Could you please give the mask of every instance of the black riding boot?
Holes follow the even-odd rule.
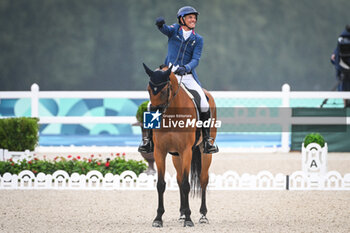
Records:
[[[144,130],[144,134],[143,137],[142,142],[139,146],[138,151],[141,153],[149,153],[153,152],[154,147],[153,146],[152,133],[152,129],[143,129]]]
[[[202,129],[203,143],[203,153],[209,154],[216,153],[220,150],[218,148],[214,141],[214,139],[210,137],[210,127],[204,127],[203,125]],[[200,118],[203,123],[209,119],[210,117],[210,110],[206,111],[208,112],[200,113]]]

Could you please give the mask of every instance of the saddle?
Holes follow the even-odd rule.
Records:
[[[192,89],[187,88],[182,82],[180,86],[184,89],[184,90],[186,94],[190,97],[193,102],[195,106],[197,115],[197,119],[199,119],[200,107],[200,96],[197,91],[196,91]],[[208,102],[209,100],[209,98],[206,94],[206,98]]]
[[[189,89],[182,83],[181,82],[181,87],[190,98],[194,104],[196,109],[197,119],[199,119],[200,105],[200,97],[198,93],[194,90]]]
[[[200,119],[200,114],[199,116],[200,110],[200,95],[195,90],[189,89],[182,83],[181,82],[181,87],[190,98],[193,102],[195,106],[197,117],[197,119]],[[193,149],[194,148],[200,138],[201,134],[201,130],[197,128],[196,133],[196,137],[195,144],[193,145]],[[174,156],[179,156],[179,153],[177,152],[170,152],[168,153]],[[209,101],[209,97],[206,95],[207,100]]]

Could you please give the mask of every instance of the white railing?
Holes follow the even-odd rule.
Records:
[[[327,144],[322,147],[315,143],[311,143],[305,148],[303,144],[301,166],[303,170],[294,172],[290,175],[286,175],[279,173],[275,175],[268,171],[262,171],[255,175],[245,173],[241,175],[234,171],[228,171],[221,175],[209,174],[208,190],[346,190],[350,191],[350,173],[342,175],[336,171],[327,171]],[[74,173],[70,175],[65,171],[61,170],[56,171],[52,174],[45,174],[41,172],[35,175],[32,171],[26,170],[16,174],[11,174],[7,172],[0,176],[0,189],[77,189],[81,190],[90,189],[143,190],[156,190],[157,175],[148,175],[143,173],[138,176],[133,171],[125,171],[119,175],[115,175],[108,173],[104,176],[98,171],[90,171],[86,175],[82,174]],[[167,185],[167,189],[174,190],[178,189],[176,174],[172,175],[166,172],[165,179]],[[25,157],[10,157],[14,162],[24,159],[29,159],[26,153],[22,153]],[[9,154],[18,152],[9,152],[5,149],[5,157],[9,160]],[[2,151],[0,149],[0,157]]]
[[[89,99],[118,98],[141,99],[149,99],[147,91],[39,91],[39,85],[33,84],[30,91],[6,91],[0,92],[0,99],[28,98],[31,98],[31,116],[40,118],[39,123],[44,124],[56,123],[69,124],[100,123],[125,124],[132,124],[136,122],[136,117],[120,116],[88,117],[84,116],[68,117],[63,116],[47,117],[43,117],[39,116],[39,99],[44,98],[80,98]],[[240,99],[262,98],[266,99],[273,98],[282,100],[282,105],[278,107],[289,108],[291,99],[306,99],[325,98],[350,99],[350,92],[320,92],[290,91],[290,85],[284,84],[281,91],[212,91],[213,98],[242,98]],[[283,119],[282,125],[281,142],[281,150],[285,152],[290,151],[289,142],[290,144],[290,128],[292,124],[337,124],[342,123],[350,124],[350,117],[319,117],[292,117],[290,112],[286,111],[285,115],[279,119]],[[256,123],[257,119],[238,119],[245,123],[252,123]],[[261,119],[266,122],[267,118]],[[234,122],[241,123],[236,121]]]
[[[76,173],[69,175],[66,171],[60,170],[50,174],[40,173],[36,175],[28,169],[19,173],[18,175],[14,174],[6,173],[0,176],[0,190],[5,189],[60,189],[83,190],[156,190],[157,179],[157,175],[148,175],[143,173],[138,176],[133,171],[126,171],[119,175],[115,175],[108,173],[104,176],[98,171],[91,171],[85,175]],[[281,173],[274,175],[268,171],[262,171],[255,175],[245,173],[241,175],[234,171],[228,171],[221,175],[216,175],[211,172],[208,187],[209,190],[346,190],[350,191],[350,173],[343,175],[336,171],[326,172],[325,176],[321,176],[310,178],[302,171],[297,171],[288,176]],[[178,186],[175,173],[172,177],[168,172],[164,177],[167,184],[167,190],[178,190]]]
[[[32,159],[35,153],[28,150],[22,151],[8,151],[10,150],[0,148],[0,161],[6,161],[10,159],[11,159],[15,162],[17,162],[25,159],[25,160],[29,161],[31,157]]]

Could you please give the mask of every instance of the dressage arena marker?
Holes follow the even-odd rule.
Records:
[[[310,176],[320,175],[323,176],[327,173],[327,155],[328,149],[327,144],[326,142],[323,148],[318,144],[316,143],[310,143],[305,149],[304,144],[303,142],[302,144],[302,171]]]

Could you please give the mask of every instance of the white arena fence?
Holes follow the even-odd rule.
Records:
[[[290,175],[279,173],[275,175],[268,171],[262,171],[255,175],[245,173],[241,175],[234,171],[228,171],[220,176],[210,172],[208,190],[346,190],[350,191],[350,172],[342,176],[338,171],[327,171],[327,143],[322,147],[315,143],[311,143],[305,147],[302,144],[301,163],[302,170],[294,172]],[[4,173],[0,178],[0,190],[5,189],[67,189],[88,190],[92,189],[101,190],[156,190],[157,179],[157,175],[149,175],[142,173],[138,176],[132,171],[125,171],[119,175],[115,175],[108,173],[104,176],[98,171],[90,171],[86,175],[75,173],[69,175],[66,171],[60,170],[50,174],[39,173],[35,175],[32,171],[26,170],[16,174]],[[5,160],[11,159],[15,162],[32,157],[33,153],[28,151],[22,152],[16,152],[0,149],[0,155]],[[172,177],[168,172],[165,176],[168,190],[177,190],[178,186],[175,173]]]
[[[0,190],[12,189],[27,190],[53,189],[56,190],[148,190],[156,190],[157,176],[143,173],[138,176],[133,171],[126,171],[119,175],[115,175],[108,173],[104,176],[98,171],[91,171],[85,175],[74,173],[70,175],[65,171],[61,170],[55,172],[51,175],[47,175],[43,173],[35,174],[28,169],[19,173],[18,175],[14,174],[6,173],[0,176]],[[279,173],[275,175],[268,171],[262,171],[255,175],[245,173],[241,175],[234,171],[228,171],[221,175],[210,174],[209,178],[208,190],[345,190],[350,191],[350,173],[343,175],[336,171],[327,172],[324,176],[308,176],[304,171],[296,171],[289,176]],[[176,179],[176,173],[172,176],[167,173],[165,174],[166,190],[178,190],[178,185]]]
[[[23,151],[10,151],[6,149],[1,149],[0,147],[0,161],[6,161],[10,159],[12,159],[12,161],[17,162],[22,161],[20,160],[25,160],[29,161],[30,159],[34,157],[34,152],[32,151],[27,150]]]
[[[147,91],[39,91],[39,85],[33,84],[30,91],[6,91],[0,92],[0,99],[31,98],[31,117],[39,117],[39,124],[50,124],[54,123],[65,124],[105,123],[116,124],[132,124],[136,122],[135,116],[106,116],[100,117],[78,116],[63,116],[47,117],[39,116],[39,99],[46,98],[78,98],[89,99],[118,98],[141,99],[149,99]],[[212,91],[213,98],[232,98],[257,99],[261,98],[268,99],[282,99],[282,105],[278,107],[290,108],[290,99],[315,99],[319,98],[336,99],[350,99],[350,92],[316,92],[294,91],[290,91],[290,85],[284,84],[281,91]],[[281,151],[287,152],[290,151],[290,135],[291,125],[296,124],[303,125],[336,125],[340,122],[344,122],[344,117],[292,117],[291,113],[284,116],[281,135]],[[346,124],[350,125],[350,117],[346,117]]]

